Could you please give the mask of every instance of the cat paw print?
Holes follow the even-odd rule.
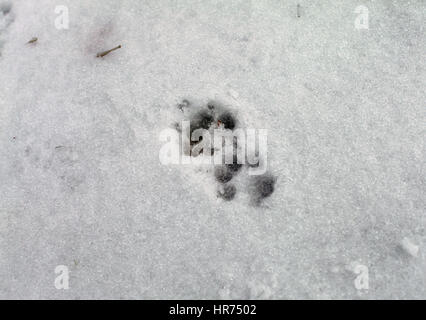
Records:
[[[255,168],[259,166],[259,150],[256,150],[257,162],[247,158],[246,149],[246,139],[241,139],[241,132],[245,132],[238,117],[238,113],[216,101],[210,101],[206,104],[198,104],[186,99],[177,105],[183,116],[181,120],[189,122],[189,130],[187,130],[189,137],[184,137],[185,130],[180,123],[176,122],[174,127],[182,136],[182,140],[189,139],[187,146],[182,148],[185,155],[195,158],[201,155],[211,157],[212,161],[212,169],[208,171],[213,173],[217,191],[217,197],[225,201],[235,200],[240,188],[249,195],[252,205],[260,205],[264,199],[268,198],[274,193],[277,180],[275,176],[268,172],[258,175],[241,177],[241,174],[249,172],[243,168]],[[223,133],[226,138],[222,140],[222,134],[218,145],[216,140],[219,133]],[[236,184],[234,181],[238,175],[240,183]],[[199,134],[200,130],[208,134],[208,139],[205,134]],[[219,163],[215,159],[223,159]],[[204,141],[209,139],[214,141]]]

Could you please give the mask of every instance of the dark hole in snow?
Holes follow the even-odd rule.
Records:
[[[208,130],[213,122],[214,118],[212,114],[205,110],[203,110],[196,114],[190,122],[190,131],[192,136],[192,132],[198,129],[204,129]]]
[[[231,170],[230,170],[225,166],[220,166],[216,168],[214,173],[216,180],[220,182],[221,183],[226,183],[230,181],[233,177],[233,174]]]
[[[276,178],[272,176],[268,175],[263,175],[254,178],[254,197],[255,195],[257,201],[269,197],[274,192],[275,188]]]
[[[243,165],[239,163],[238,164],[238,159],[237,154],[234,154],[233,157],[233,162],[229,164],[226,164],[227,168],[233,172],[237,172],[241,169]]]
[[[219,122],[224,125],[225,129],[228,129],[233,130],[235,127],[235,120],[233,115],[229,112],[223,112],[218,118],[218,122]]]
[[[218,195],[225,200],[228,201],[232,200],[235,197],[236,193],[236,187],[232,184],[228,184],[224,186],[218,191]]]

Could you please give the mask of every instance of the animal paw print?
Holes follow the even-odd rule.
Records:
[[[203,129],[212,133],[218,130],[225,130],[233,133],[236,129],[240,129],[240,122],[237,118],[235,112],[219,103],[213,100],[202,106],[192,103],[188,100],[184,100],[178,104],[178,109],[183,113],[185,121],[189,121],[190,126],[189,131],[190,137],[193,137],[193,133],[198,129]],[[235,199],[238,190],[236,184],[233,183],[234,178],[243,171],[244,166],[255,167],[259,165],[259,162],[252,164],[247,161],[239,162],[238,152],[240,149],[237,136],[233,135],[231,141],[226,142],[226,138],[223,144],[228,143],[232,143],[232,148],[223,147],[220,151],[225,151],[221,158],[233,159],[230,161],[224,161],[220,164],[214,164],[213,174],[217,185],[217,197],[227,201]],[[274,192],[277,179],[270,173],[265,173],[261,175],[253,176],[246,180],[247,187],[246,189],[253,205],[260,205],[263,200],[271,196]],[[198,140],[194,139],[190,139],[190,149],[185,151],[192,157],[197,157],[205,150],[198,147],[204,137],[200,136]],[[182,127],[176,122],[175,129],[182,133]],[[219,150],[212,148],[210,154],[213,155]],[[226,155],[226,150],[231,150],[232,154]]]

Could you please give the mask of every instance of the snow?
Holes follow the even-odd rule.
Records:
[[[86,298],[191,299],[297,299],[426,299],[425,220],[426,207],[425,186],[425,74],[424,1],[368,0],[362,2],[369,9],[369,29],[355,29],[357,1],[264,0],[260,1],[162,1],[0,0],[0,257],[0,299],[82,299]],[[159,160],[160,132],[186,117],[176,106],[186,98],[198,107],[214,99],[235,112],[242,127],[268,130],[268,174],[276,176],[275,192],[258,206],[249,201],[252,179],[245,168],[232,180],[238,192],[232,202],[219,199],[212,166],[162,165]],[[355,260],[369,269],[369,292],[360,292],[354,285],[355,274],[346,270]],[[69,290],[56,290],[54,269],[59,265],[69,266]],[[62,4],[69,9],[69,29],[55,28],[55,7]],[[99,59],[96,55],[119,45],[123,47]],[[27,44],[35,36],[39,41]]]
[[[416,245],[411,242],[411,240],[406,237],[405,236],[401,242],[401,244],[402,248],[409,254],[414,257],[418,257],[419,250],[419,246]]]

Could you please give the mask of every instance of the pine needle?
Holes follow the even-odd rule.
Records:
[[[120,45],[116,47],[106,51],[98,53],[96,56],[97,57],[103,57],[107,55],[111,52],[121,48],[121,45]]]
[[[34,43],[38,41],[38,38],[36,37],[34,37],[26,43],[30,44]]]

